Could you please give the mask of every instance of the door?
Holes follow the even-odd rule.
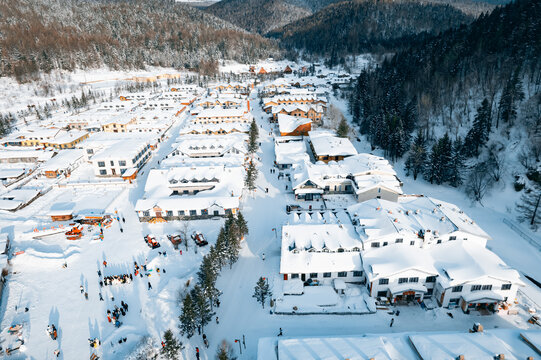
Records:
[[[301,280],[304,282],[306,279],[306,274],[301,274]]]
[[[306,194],[305,196],[305,200],[308,201],[312,201],[313,199],[313,194]]]
[[[110,169],[112,170],[112,175],[115,176],[116,174],[116,169],[112,168],[114,169]]]
[[[156,211],[156,217],[161,218],[162,216],[162,215],[161,211]]]

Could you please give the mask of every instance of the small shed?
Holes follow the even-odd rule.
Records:
[[[127,169],[121,176],[123,180],[130,180],[130,181],[135,179],[137,175],[138,170],[134,167]]]
[[[52,205],[48,214],[51,218],[52,221],[67,221],[72,219],[73,217],[74,208],[75,204],[71,202],[65,202],[61,203],[57,203]]]

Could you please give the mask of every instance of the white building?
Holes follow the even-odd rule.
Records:
[[[315,212],[311,215],[305,211],[304,213],[292,213],[292,225],[283,225],[282,230],[282,245],[281,250],[280,273],[285,281],[299,279],[304,282],[309,279],[316,280],[320,282],[329,282],[333,279],[341,279],[347,282],[361,282],[363,278],[363,272],[360,253],[361,245],[345,213],[339,213],[335,215],[331,212]]]
[[[477,224],[455,205],[428,197],[420,196],[401,196],[397,202],[380,199],[373,199],[347,207],[363,245],[363,250],[367,252],[373,249],[398,244],[404,244],[419,247],[435,246],[444,242],[456,240],[467,240],[485,246],[489,236]]]
[[[151,153],[151,145],[147,142],[130,139],[130,140],[126,140],[117,142],[104,148],[91,157],[91,161],[95,175],[103,177],[107,176],[112,177],[119,177],[127,170],[131,168],[140,169],[150,157]]]
[[[296,199],[308,201],[321,198],[322,194],[353,194],[358,202],[373,198],[378,198],[396,201],[402,192],[401,185],[392,166],[383,158],[368,154],[359,154],[347,158],[339,162],[313,164],[305,161],[293,166],[292,175],[292,189],[294,190]]]
[[[202,218],[216,216],[225,216],[238,211],[244,183],[244,169],[240,166],[233,167],[217,166],[203,166],[193,167],[186,166],[164,169],[151,169],[145,187],[145,193],[143,198],[137,201],[135,208],[141,221],[148,221],[154,218],[164,219],[168,221],[186,218]]]
[[[224,109],[220,107],[215,107],[201,110],[195,117],[192,121],[193,124],[204,124],[211,123],[215,124],[228,123],[238,122],[243,123],[249,123],[254,119],[247,108],[232,108]]]
[[[287,169],[291,168],[293,164],[300,163],[309,162],[309,156],[307,152],[307,148],[304,141],[300,137],[300,140],[294,139],[286,142],[280,141],[275,141],[275,162],[276,166],[280,169]]]

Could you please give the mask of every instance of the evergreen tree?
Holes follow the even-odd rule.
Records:
[[[338,127],[337,132],[338,137],[345,138],[348,136],[350,129],[345,118],[345,117],[342,116]]]
[[[234,223],[233,225],[227,233],[227,259],[229,263],[230,268],[232,268],[232,265],[238,260],[241,247],[240,240],[235,230],[236,226]]]
[[[206,296],[203,290],[199,285],[195,285],[191,292],[191,295],[193,299],[195,314],[195,321],[196,325],[201,327],[201,330],[210,322],[214,313],[213,313],[210,305],[209,300]]]
[[[245,187],[250,191],[254,191],[256,188],[255,182],[257,178],[258,174],[257,173],[258,171],[253,160],[252,159],[249,163],[245,178]]]
[[[520,79],[520,70],[517,68],[507,82],[500,98],[499,107],[499,120],[501,119],[504,122],[513,125],[515,119],[517,115],[517,104],[524,99],[524,93],[522,87],[522,82]],[[499,121],[496,126],[498,127]]]
[[[266,299],[272,296],[272,294],[269,288],[269,286],[265,279],[262,277],[260,277],[255,286],[254,291],[253,297],[256,298],[257,301],[261,303],[263,308],[265,303]]]
[[[249,142],[248,149],[249,153],[253,154],[253,153],[257,152],[258,148],[259,148],[258,143],[258,138],[259,134],[258,130],[257,125],[254,118],[250,126],[249,133]]]
[[[241,238],[242,240],[247,234],[248,236],[249,230],[248,225],[242,213],[240,211],[237,213],[236,222],[237,227]]]
[[[195,305],[192,298],[191,294],[186,294],[185,298],[183,299],[181,316],[179,316],[180,324],[180,330],[181,334],[189,338],[193,336],[197,327],[197,318],[196,320],[197,315]]]
[[[220,268],[224,266],[227,262],[227,238],[226,234],[225,229],[226,228],[222,227],[218,235],[215,248],[216,258],[215,260],[217,264],[219,264]]]
[[[405,164],[406,169],[408,176],[410,172],[413,174],[414,180],[416,180],[418,175],[423,173],[424,171],[427,158],[427,154],[426,143],[425,138],[421,129],[419,129],[413,143],[408,157]]]
[[[491,114],[490,105],[487,99],[485,98],[477,111],[473,124],[466,137],[464,147],[465,154],[469,156],[479,156],[479,148],[485,145],[488,140],[491,127]]]
[[[163,344],[160,353],[167,359],[171,360],[176,359],[181,348],[181,344],[174,336],[172,330],[165,330]]]
[[[463,183],[463,179],[462,175],[464,168],[463,143],[460,137],[454,142],[453,147],[451,161],[449,168],[449,172],[447,176],[447,180],[451,186],[455,187],[459,187]]]
[[[541,184],[534,181],[531,188],[525,190],[518,203],[517,204],[517,210],[519,213],[519,221],[527,221],[531,228],[535,230],[538,228],[541,223],[541,211],[540,207],[541,203]]]
[[[225,340],[223,340],[218,349],[216,355],[216,359],[219,360],[234,360],[238,359],[234,356],[233,350],[230,344]]]
[[[209,253],[204,256],[199,270],[197,274],[198,278],[198,284],[200,287],[202,292],[211,305],[212,306],[219,295],[219,290],[215,286],[218,275],[218,270],[216,267],[216,263]]]

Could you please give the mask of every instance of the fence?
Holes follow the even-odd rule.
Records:
[[[540,251],[541,251],[541,243],[535,240],[524,232],[517,226],[512,222],[509,220],[505,218],[503,218],[503,223],[505,224],[521,237],[530,243],[531,245],[535,247]]]

